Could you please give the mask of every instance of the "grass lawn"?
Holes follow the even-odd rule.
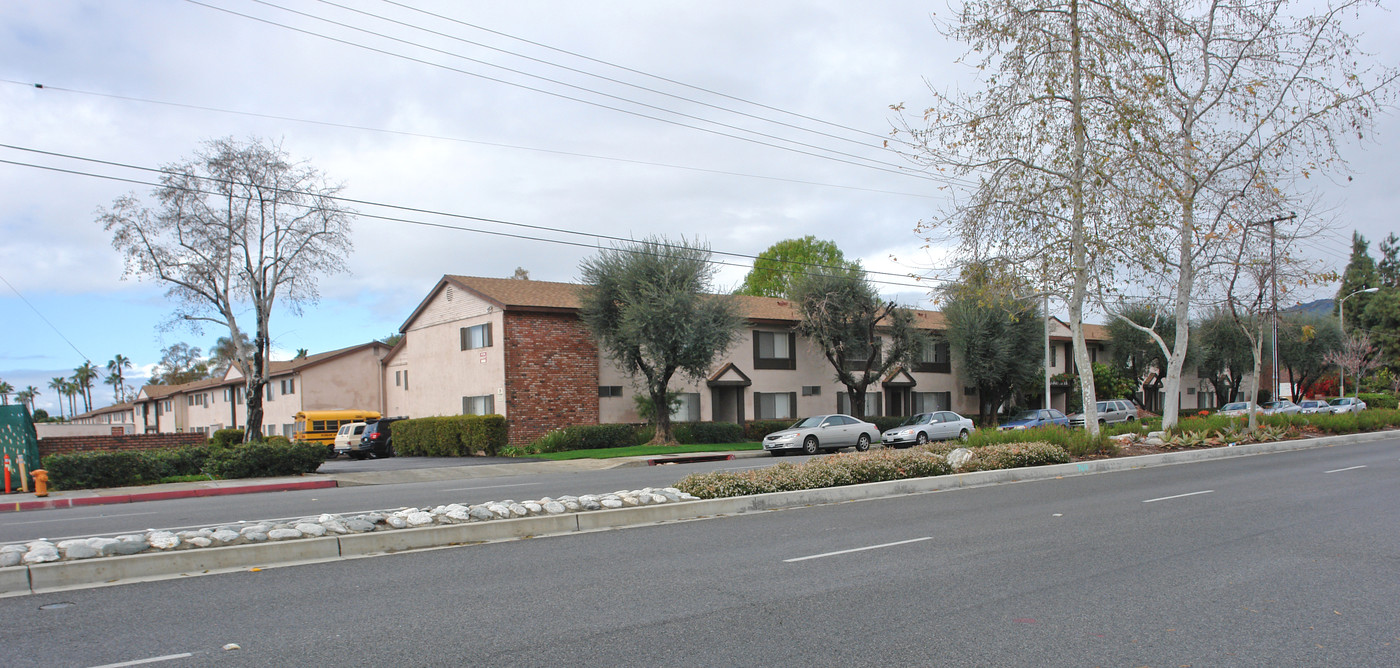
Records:
[[[724,452],[762,449],[762,444],[753,442],[712,444],[694,444],[670,446],[650,446],[646,445],[625,447],[580,450],[532,455],[526,456],[559,461],[581,459],[603,459],[620,457],[643,456],[672,455],[700,452]]]

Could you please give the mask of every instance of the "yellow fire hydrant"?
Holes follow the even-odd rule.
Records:
[[[46,470],[40,469],[35,469],[31,474],[35,483],[35,495],[38,497],[46,497],[48,494],[47,488],[48,482],[48,474]]]

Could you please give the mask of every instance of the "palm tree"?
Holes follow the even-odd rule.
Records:
[[[39,389],[32,385],[28,385],[22,392],[25,394],[27,403],[31,414],[35,411],[35,400],[40,393],[41,393]]]
[[[75,369],[75,374],[71,377],[77,386],[77,390],[84,400],[84,412],[92,411],[91,390],[93,385],[93,381],[98,377],[98,369],[89,361],[85,361],[83,365]]]
[[[15,391],[13,385],[0,379],[0,405],[8,405],[9,395]]]
[[[112,384],[116,390],[117,394],[117,400],[119,403],[124,401],[124,370],[132,368],[132,363],[130,359],[120,354],[116,354],[113,359],[107,363],[107,369],[111,374],[108,382]],[[110,380],[111,376],[116,377],[114,382]]]
[[[68,398],[69,406],[69,419],[75,418],[77,414],[76,405],[76,398],[82,395],[82,388],[76,381],[68,380],[63,380],[63,393]]]
[[[63,404],[62,397],[66,396],[67,380],[61,377],[54,377],[49,382],[48,387],[54,390],[59,397],[58,406],[60,410],[60,417],[64,417],[63,408]]]
[[[30,391],[32,387],[16,392],[14,396],[17,404],[28,408],[32,398]],[[30,410],[32,414],[32,409],[30,409]]]
[[[295,359],[299,359],[306,358],[309,354],[308,349],[304,348],[299,348],[296,352]]]

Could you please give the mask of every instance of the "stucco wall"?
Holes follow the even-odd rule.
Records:
[[[508,416],[505,395],[502,313],[469,293],[445,289],[437,294],[406,333],[406,347],[398,355],[411,377],[409,389],[403,392],[400,410],[390,411],[394,414],[421,417],[462,414],[462,397],[489,395],[495,396],[495,412]],[[461,350],[461,329],[490,322],[492,329],[492,345],[484,348]]]

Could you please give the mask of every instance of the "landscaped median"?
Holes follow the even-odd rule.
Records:
[[[454,504],[428,509],[408,508],[348,517],[328,515],[282,524],[263,522],[177,533],[162,532],[54,543],[39,541],[0,549],[0,556],[17,554],[20,565],[0,568],[0,595],[15,595],[110,583],[285,565],[527,537],[543,536],[949,490],[1008,482],[1052,479],[1118,470],[1395,438],[1398,432],[1380,432],[1213,448],[1201,448],[1136,457],[1069,462],[1064,449],[1043,444],[1009,444],[968,449],[944,445],[900,451],[885,451],[818,458],[802,465],[781,464],[761,471],[689,476],[675,487],[522,502],[504,501],[468,506]],[[688,488],[715,497],[704,500]],[[121,557],[123,549],[138,552]]]

